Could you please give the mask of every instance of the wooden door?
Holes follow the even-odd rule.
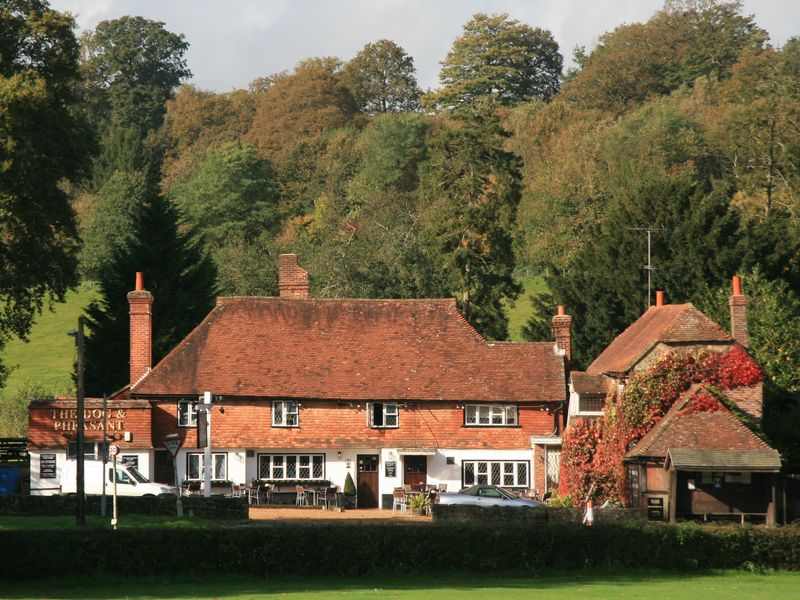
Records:
[[[411,485],[413,490],[421,490],[427,482],[427,456],[421,455],[407,455],[403,457],[404,459],[404,485]]]
[[[153,478],[154,482],[176,485],[174,481],[174,473],[173,458],[169,452],[165,450],[156,450],[154,453],[154,473]]]
[[[357,455],[357,502],[358,508],[377,508],[379,505],[378,469],[379,461],[379,455]]]

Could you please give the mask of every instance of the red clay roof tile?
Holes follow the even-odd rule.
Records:
[[[650,430],[634,447],[625,458],[650,457],[666,457],[669,448],[689,448],[698,450],[721,451],[745,451],[770,449],[770,446],[757,436],[724,406],[714,412],[683,412],[694,401],[698,400],[693,395],[698,386],[693,386],[676,401],[661,421]]]
[[[677,305],[652,306],[637,320],[612,341],[587,369],[589,374],[614,373],[627,373],[654,346],[659,343],[733,343],[733,338],[722,328],[690,303]]]
[[[485,341],[460,315],[453,300],[348,300],[256,298],[222,298],[205,319],[130,392],[136,396],[200,394],[206,389],[220,395],[344,399],[511,401],[566,401],[564,358],[554,353],[554,343],[498,343]]]

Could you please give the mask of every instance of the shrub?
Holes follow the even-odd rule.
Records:
[[[234,573],[267,576],[346,576],[378,574],[497,572],[529,576],[546,569],[613,569],[636,568],[691,570],[717,568],[800,569],[800,529],[791,526],[778,529],[731,526],[601,523],[589,528],[573,523],[525,523],[518,519],[507,523],[492,522],[484,523],[456,522],[411,527],[388,524],[307,524],[299,531],[297,525],[281,524],[263,528],[72,530],[67,536],[63,530],[0,531],[0,548],[13,548],[0,563],[0,580],[59,579],[66,573],[76,577],[87,577],[110,572],[120,576],[137,576],[144,572],[157,577],[190,576],[197,572],[198,562],[186,558],[195,549],[202,548],[209,560],[203,562],[203,572],[223,574]],[[329,549],[308,560],[309,547]]]

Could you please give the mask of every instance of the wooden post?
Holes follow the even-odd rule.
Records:
[[[776,522],[776,474],[770,474],[770,499],[765,520],[767,526],[775,526]]]
[[[669,523],[676,523],[677,505],[677,471],[673,468],[670,472],[669,495]]]

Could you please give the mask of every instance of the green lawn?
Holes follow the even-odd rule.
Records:
[[[541,292],[546,289],[544,278],[539,276],[519,279],[524,288],[523,292],[513,306],[506,305],[506,313],[509,320],[509,333],[511,341],[523,341],[521,331],[533,311],[530,301],[530,294]]]
[[[82,284],[78,290],[67,293],[66,303],[54,305],[54,311],[46,310],[39,316],[32,330],[27,343],[17,339],[10,341],[0,356],[4,364],[14,368],[2,393],[12,395],[23,386],[28,383],[41,386],[48,393],[75,393],[71,376],[75,354],[74,338],[67,335],[68,331],[76,329],[78,318],[91,301],[96,300],[99,295],[94,284]]]
[[[216,578],[200,575],[194,581],[148,578],[136,579],[111,577],[85,582],[76,582],[65,575],[51,582],[12,583],[3,587],[2,598],[79,598],[83,599],[116,598],[142,599],[189,598],[257,599],[278,597],[288,600],[312,599],[319,600],[342,598],[361,600],[383,599],[434,600],[453,600],[467,598],[522,600],[554,600],[580,598],[591,599],[619,599],[638,598],[723,600],[796,598],[800,589],[800,573],[783,572],[766,574],[727,572],[697,574],[632,571],[624,574],[576,572],[521,579],[485,576],[443,577],[421,576],[385,578],[297,580],[226,576]],[[198,573],[202,572],[200,553],[187,554],[198,562]]]
[[[119,517],[119,528],[126,528],[203,528],[219,527],[219,523],[195,517],[191,519],[166,516],[121,515]],[[75,516],[0,516],[0,530],[63,529],[73,529],[77,528]],[[103,518],[96,516],[87,516],[86,523],[86,528],[102,528],[111,529],[110,518]],[[111,512],[111,497],[108,501],[109,516]]]

